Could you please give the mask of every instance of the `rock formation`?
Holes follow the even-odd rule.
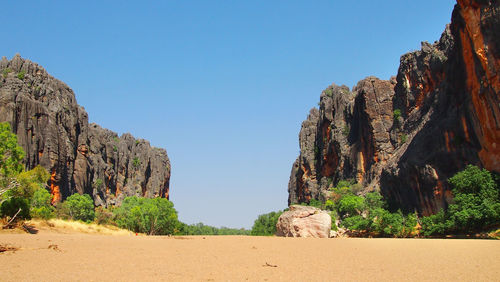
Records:
[[[276,224],[277,236],[294,237],[304,237],[325,238],[329,238],[331,229],[331,216],[326,212],[314,207],[308,206],[292,205],[289,210],[282,213]]]
[[[289,204],[307,202],[311,199],[325,200],[328,189],[341,180],[352,179],[364,185],[364,192],[379,189],[392,208],[400,208],[407,212],[416,211],[425,215],[433,213],[446,206],[451,198],[451,192],[446,180],[467,165],[472,164],[500,173],[500,3],[495,0],[459,0],[453,11],[451,24],[447,26],[439,41],[432,44],[423,42],[421,50],[402,55],[397,77],[387,82],[371,76],[359,82],[351,91],[348,87],[333,85],[324,90],[320,97],[320,107],[312,109],[299,134],[300,155],[293,165],[289,185]]]
[[[119,137],[116,133],[88,123],[88,116],[85,110],[77,104],[74,93],[67,85],[51,76],[40,66],[17,55],[10,62],[4,57],[0,62],[0,122],[10,122],[13,130],[18,136],[18,141],[25,151],[25,167],[30,169],[40,164],[52,173],[49,182],[54,204],[74,193],[86,193],[93,196],[96,205],[119,204],[124,197],[134,195],[149,197],[169,197],[170,164],[166,151],[162,149],[151,147],[147,141],[133,138],[129,133]]]

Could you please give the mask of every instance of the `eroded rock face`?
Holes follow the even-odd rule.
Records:
[[[327,212],[313,207],[308,206],[292,205],[289,211],[284,212],[279,218],[276,227],[277,231],[276,236],[294,237],[304,237],[325,238],[329,238],[331,227],[331,217]]]
[[[433,213],[446,206],[451,198],[451,193],[446,180],[470,163],[500,173],[500,5],[498,1],[459,0],[453,12],[451,25],[447,26],[439,41],[432,44],[423,42],[421,50],[403,55],[396,78],[386,81],[371,77],[364,79],[351,91],[345,86],[332,85],[321,94],[319,110],[313,110],[303,125],[299,135],[301,152],[293,166],[289,186],[289,204],[307,202],[312,198],[324,200],[330,187],[343,179],[355,179],[365,187],[365,191],[379,189],[393,208],[401,208],[406,211],[417,211],[425,215]],[[400,116],[393,114],[399,110]]]
[[[77,104],[74,93],[67,85],[51,76],[40,66],[17,55],[11,61],[4,57],[0,62],[0,122],[9,122],[18,137],[18,141],[25,151],[25,167],[30,169],[40,164],[50,171],[51,175],[49,182],[54,203],[63,199],[76,192],[93,195],[96,205],[119,204],[125,196],[135,195],[147,197],[169,197],[170,162],[165,150],[151,147],[147,141],[133,138],[129,133],[119,137],[116,133],[88,123],[88,116],[84,109]]]

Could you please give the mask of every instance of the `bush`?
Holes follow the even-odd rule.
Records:
[[[342,222],[342,225],[349,230],[354,231],[360,232],[363,231],[370,231],[371,227],[371,223],[370,220],[360,215],[357,215],[349,217],[345,218]]]
[[[61,205],[60,214],[61,212],[62,217],[68,218],[74,220],[80,220],[88,223],[94,220],[95,215],[94,208],[94,204],[92,198],[87,194],[79,195],[81,194],[73,194],[66,199]]]
[[[385,203],[382,196],[379,192],[370,192],[365,195],[366,208],[367,206],[368,210],[374,210],[384,208],[385,204]]]
[[[8,74],[12,72],[13,71],[9,68],[7,68],[3,70],[2,74],[4,78],[7,78]]]
[[[23,170],[23,165],[22,161],[24,156],[24,152],[22,148],[18,145],[17,140],[17,136],[11,132],[11,128],[9,122],[0,123],[0,187],[8,187],[9,182],[10,178],[14,177]]]
[[[324,206],[326,210],[332,211],[336,211],[336,207],[335,203],[331,200],[326,200]]]
[[[329,97],[333,97],[333,92],[332,88],[328,88],[324,90],[325,94]]]
[[[433,215],[428,216],[421,218],[421,227],[422,225],[421,233],[425,236],[440,235],[444,235],[448,230],[449,229],[447,225],[446,215],[443,209],[442,208],[439,212]]]
[[[17,75],[18,79],[23,80],[24,80],[26,72],[25,70],[21,70]]]
[[[117,225],[115,221],[114,220],[115,216],[113,212],[113,208],[112,207],[108,208],[105,208],[101,206],[100,206],[95,209],[95,217],[94,222],[98,224],[107,225]]]
[[[178,233],[181,225],[177,217],[177,212],[174,208],[173,203],[164,198],[141,198],[133,196],[135,197],[126,197],[119,208],[117,208],[115,214],[117,223],[119,227],[128,229],[135,232],[145,233],[151,235],[168,235]]]
[[[191,224],[193,225],[182,224],[179,234],[186,235],[250,235],[250,230],[223,227],[218,228],[216,227],[205,225],[203,223]]]
[[[454,203],[449,206],[448,213],[448,221],[447,226],[453,227],[451,231],[460,232],[470,232],[483,230],[500,225],[500,199],[497,184],[490,172],[485,169],[481,169],[475,166],[470,165],[463,171],[458,173],[448,180],[452,187],[452,191],[454,195]]]
[[[401,110],[399,109],[395,109],[393,112],[393,118],[395,122],[399,122],[398,121],[401,116]]]
[[[265,214],[259,215],[257,219],[256,219],[252,228],[250,234],[256,236],[271,236],[275,234],[276,232],[276,225],[279,217],[282,213],[282,211],[278,211],[276,212],[272,212]]]
[[[29,200],[34,196],[34,192],[44,188],[50,176],[47,170],[38,164],[34,169],[27,171],[22,172],[17,175],[15,179],[16,183],[16,187],[10,190],[8,194],[14,197],[20,197],[25,198]]]
[[[346,215],[351,216],[360,214],[364,210],[366,205],[364,197],[352,195],[346,195],[339,200],[338,205],[338,211],[339,211],[341,215],[346,216]]]
[[[407,135],[405,134],[401,134],[400,138],[401,136],[401,142],[402,144],[406,143],[407,139]]]
[[[32,217],[36,218],[49,219],[55,217],[55,208],[51,204],[51,195],[46,189],[42,188],[35,191],[31,203],[31,210],[30,212]]]
[[[346,124],[343,128],[342,130],[342,134],[347,137],[349,135],[350,131],[350,127]]]
[[[311,200],[310,198],[308,205],[311,206],[318,208],[321,208],[323,205],[323,203],[319,200],[312,198]]]
[[[141,163],[139,159],[136,157],[134,158],[132,163],[134,168],[138,168],[139,167]]]
[[[1,205],[0,210],[2,217],[10,217],[12,218],[21,208],[21,211],[17,214],[16,219],[29,219],[31,218],[30,213],[29,200],[25,198],[17,197],[12,197],[4,201]]]
[[[386,210],[382,209],[378,209],[373,214],[374,218],[373,227],[374,231],[378,232],[381,236],[397,237],[401,237],[404,225],[404,217],[400,210],[398,213],[392,213]]]

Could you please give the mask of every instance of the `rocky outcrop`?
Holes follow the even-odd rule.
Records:
[[[74,193],[85,193],[93,195],[96,205],[104,205],[119,204],[124,197],[134,195],[149,197],[169,197],[170,164],[166,151],[162,149],[151,147],[147,141],[140,139],[135,139],[129,134],[118,135],[95,124],[89,124],[87,112],[77,104],[74,93],[67,85],[51,76],[40,66],[17,55],[10,61],[4,57],[0,62],[0,122],[9,122],[18,137],[18,141],[25,151],[25,165],[28,170],[40,164],[50,171],[51,177],[48,183],[55,203]]]
[[[331,229],[331,217],[327,212],[313,207],[308,206],[292,205],[289,210],[282,213],[276,224],[277,236],[294,237],[304,237],[325,238],[329,238]]]
[[[451,25],[447,26],[439,41],[432,44],[423,42],[421,50],[403,55],[397,76],[389,81],[383,81],[373,77],[369,77],[361,81],[351,90],[344,86],[331,85],[320,95],[320,108],[312,110],[307,120],[303,122],[299,136],[301,153],[292,168],[289,186],[289,204],[307,202],[314,198],[324,200],[328,195],[328,189],[341,180],[354,179],[363,185],[364,192],[379,189],[391,206],[406,211],[417,211],[424,215],[433,213],[446,206],[452,197],[446,180],[469,163],[500,173],[500,6],[498,1],[459,0],[453,12]]]

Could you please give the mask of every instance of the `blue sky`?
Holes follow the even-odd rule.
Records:
[[[386,80],[396,74],[401,54],[420,49],[420,41],[437,41],[450,19],[455,0],[394,1],[291,1],[280,1],[3,1],[0,55],[10,58],[17,53],[45,67],[49,73],[68,84],[75,92],[78,103],[87,109],[90,121],[120,133],[129,132],[137,137],[149,140],[153,146],[166,148],[172,164],[171,197],[182,221],[189,223],[202,222],[209,225],[250,228],[259,214],[285,208],[287,204],[287,185],[292,164],[299,152],[298,132],[311,107],[316,106],[322,90],[332,83],[352,86],[370,74]]]

